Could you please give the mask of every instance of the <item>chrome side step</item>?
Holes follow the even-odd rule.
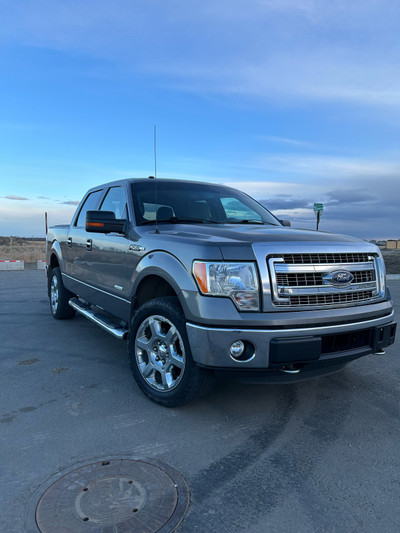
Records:
[[[94,311],[90,306],[76,298],[69,299],[69,305],[78,312],[96,324],[115,337],[121,340],[125,340],[128,334],[128,330],[119,325],[114,322],[109,318],[103,315],[99,312]]]

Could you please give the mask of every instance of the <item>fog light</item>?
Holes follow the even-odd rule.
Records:
[[[233,358],[237,359],[241,357],[244,352],[245,348],[245,347],[244,343],[240,340],[233,342],[230,348],[230,353]]]

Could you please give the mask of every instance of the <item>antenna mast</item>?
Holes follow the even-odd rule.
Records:
[[[157,139],[156,134],[157,136],[156,129],[156,125],[154,125],[154,172],[155,170],[154,174],[155,180],[157,177],[157,152],[156,154],[157,146]]]
[[[154,178],[155,196],[156,212],[155,216],[156,224],[155,233],[158,234],[160,233],[158,227],[157,213],[158,209],[157,185],[157,138],[156,125],[154,125]]]

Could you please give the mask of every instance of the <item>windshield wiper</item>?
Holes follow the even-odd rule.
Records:
[[[175,223],[206,223],[219,224],[220,222],[209,219],[191,218],[183,218],[171,217],[168,221],[168,222]]]
[[[210,223],[213,224],[220,224],[220,222],[208,219],[185,218],[170,217],[169,219],[155,220],[147,220],[142,222],[142,225],[155,224],[163,224],[167,223],[174,224],[180,224],[178,223],[187,224],[191,223],[196,224]]]
[[[269,223],[267,223],[262,221],[245,219],[243,220],[238,220],[230,221],[232,220],[227,221],[227,224],[239,224],[264,225]]]

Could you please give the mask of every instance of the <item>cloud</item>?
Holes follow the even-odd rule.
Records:
[[[270,135],[259,135],[258,138],[265,141],[274,143],[278,143],[286,145],[293,146],[308,148],[315,147],[315,144],[305,141],[294,139],[276,136]]]
[[[61,204],[66,205],[75,206],[79,205],[80,201],[60,201]]]
[[[359,177],[368,178],[377,176],[400,177],[400,161],[388,161],[387,158],[383,159],[366,159],[338,156],[296,153],[274,153],[276,154],[262,155],[254,158],[252,164],[255,168],[288,174],[295,174],[311,176],[314,180],[316,175],[322,178],[333,178],[337,180],[350,177],[355,178]]]
[[[365,176],[353,173],[354,164],[342,164],[342,173],[338,173],[334,181],[336,188],[332,190],[332,180],[304,177],[303,170],[295,172],[290,164],[290,172],[282,172],[281,181],[247,182],[236,181],[228,184],[240,189],[254,197],[280,218],[290,219],[293,227],[315,229],[315,215],[313,211],[313,202],[325,203],[320,226],[322,230],[348,234],[366,238],[382,238],[393,237],[400,238],[400,223],[398,199],[400,198],[400,182],[399,175],[391,172]],[[360,160],[358,166],[363,167],[366,163]],[[343,170],[347,167],[347,173]]]
[[[311,200],[304,199],[275,197],[268,200],[259,200],[259,202],[272,211],[296,210],[301,209],[307,209],[312,208]]]
[[[339,202],[343,204],[364,202],[375,201],[377,197],[367,193],[361,189],[339,189],[341,190],[329,191],[325,194],[329,197],[336,202]]]
[[[38,237],[43,237],[45,233],[44,212],[47,211],[48,215],[48,220],[49,226],[60,224],[68,224],[71,220],[74,212],[73,208],[66,206],[49,206],[45,208],[43,206],[32,203],[30,203],[23,209],[16,211],[15,207],[4,201],[0,201],[0,210],[1,230],[3,235],[15,235],[29,237],[33,236]]]
[[[394,0],[365,0],[328,2],[321,0],[207,0],[200,2],[182,2],[177,0],[144,2],[87,0],[83,2],[41,0],[39,16],[31,16],[39,10],[37,0],[27,0],[23,2],[9,2],[2,14],[0,40],[4,43],[15,43],[83,54],[105,60],[116,67],[107,74],[114,77],[121,65],[134,73],[164,76],[163,83],[183,90],[255,97],[270,102],[316,101],[335,102],[400,109],[400,72],[392,66],[398,63],[399,46],[398,35],[399,4]]]
[[[25,197],[12,195],[7,195],[9,196],[3,196],[2,198],[10,200],[21,201],[25,201],[29,200],[29,199]]]

